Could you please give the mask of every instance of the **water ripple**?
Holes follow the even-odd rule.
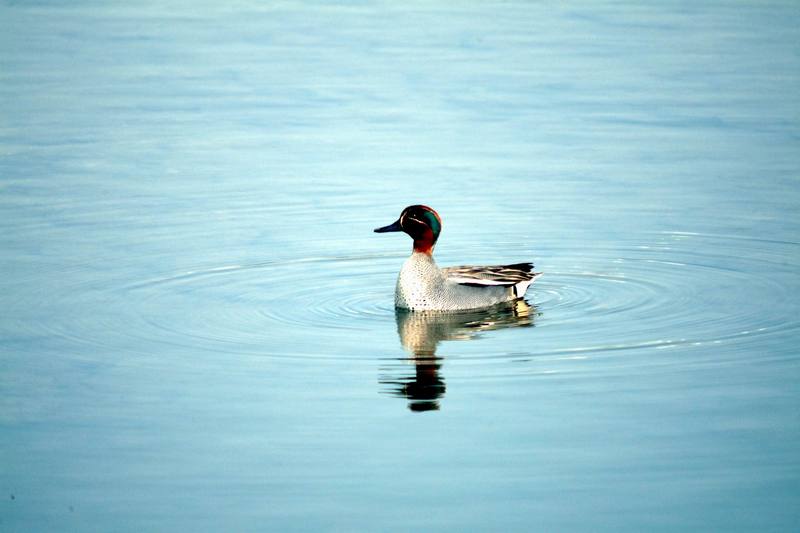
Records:
[[[26,323],[26,333],[32,336],[56,335],[76,343],[107,349],[145,351],[157,345],[278,357],[360,357],[372,337],[394,335],[393,286],[403,254],[300,258],[296,260],[211,265],[134,281],[90,275],[82,265],[61,272],[64,282],[59,292],[27,291],[28,300],[18,303],[29,315],[50,318]],[[676,346],[745,343],[752,338],[798,329],[798,305],[790,295],[796,269],[797,243],[708,235],[667,233],[648,236],[622,246],[595,244],[576,253],[565,245],[551,245],[545,255],[532,251],[545,273],[528,294],[528,301],[536,306],[536,327],[525,330],[524,357],[572,357],[595,353],[668,348]],[[488,344],[473,358],[481,360],[519,358],[521,354]],[[107,312],[81,312],[100,308]],[[315,339],[314,346],[302,339]],[[768,270],[770,278],[759,275]]]

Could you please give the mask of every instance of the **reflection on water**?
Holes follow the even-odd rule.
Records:
[[[475,340],[481,332],[513,327],[526,327],[533,326],[536,308],[522,299],[516,301],[502,304],[485,309],[462,312],[419,312],[397,309],[395,313],[399,338],[404,349],[412,355],[405,361],[414,364],[414,374],[397,377],[387,377],[380,380],[382,384],[388,386],[387,392],[396,396],[408,398],[411,411],[427,411],[440,409],[439,399],[444,396],[446,389],[444,378],[438,373],[444,359],[435,355],[439,342],[453,340]]]
[[[389,386],[389,393],[399,397],[406,397],[409,401],[409,409],[418,412],[436,410],[440,408],[439,399],[444,396],[446,389],[445,381],[439,374],[442,358],[416,354],[408,360],[414,364],[414,374],[394,379],[381,380],[382,384]]]

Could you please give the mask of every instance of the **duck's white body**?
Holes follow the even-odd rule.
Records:
[[[433,310],[442,311],[476,309],[514,300],[523,296],[528,287],[539,274],[535,273],[527,273],[520,269],[506,266],[490,267],[455,267],[439,269],[430,253],[414,252],[405,262],[398,276],[395,294],[395,307],[417,311]]]

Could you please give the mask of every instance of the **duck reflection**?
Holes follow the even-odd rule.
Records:
[[[464,312],[418,312],[396,309],[396,319],[399,338],[402,345],[411,355],[405,362],[413,363],[414,374],[399,377],[387,376],[380,380],[381,384],[387,386],[384,392],[409,399],[409,408],[413,411],[427,411],[440,409],[439,399],[444,396],[446,389],[444,379],[438,374],[443,359],[435,355],[440,341],[459,340],[475,340],[481,332],[513,327],[528,327],[533,325],[536,309],[523,299],[518,300],[479,310]]]

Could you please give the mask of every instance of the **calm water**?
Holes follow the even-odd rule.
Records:
[[[796,2],[690,2],[547,4],[521,2],[447,3],[171,3],[41,2],[0,3],[0,531],[788,531],[800,529],[800,9]],[[412,202],[437,208],[445,223],[436,256],[442,265],[529,261],[546,273],[517,307],[435,317],[394,313],[393,282],[411,243],[403,234],[373,235]]]

